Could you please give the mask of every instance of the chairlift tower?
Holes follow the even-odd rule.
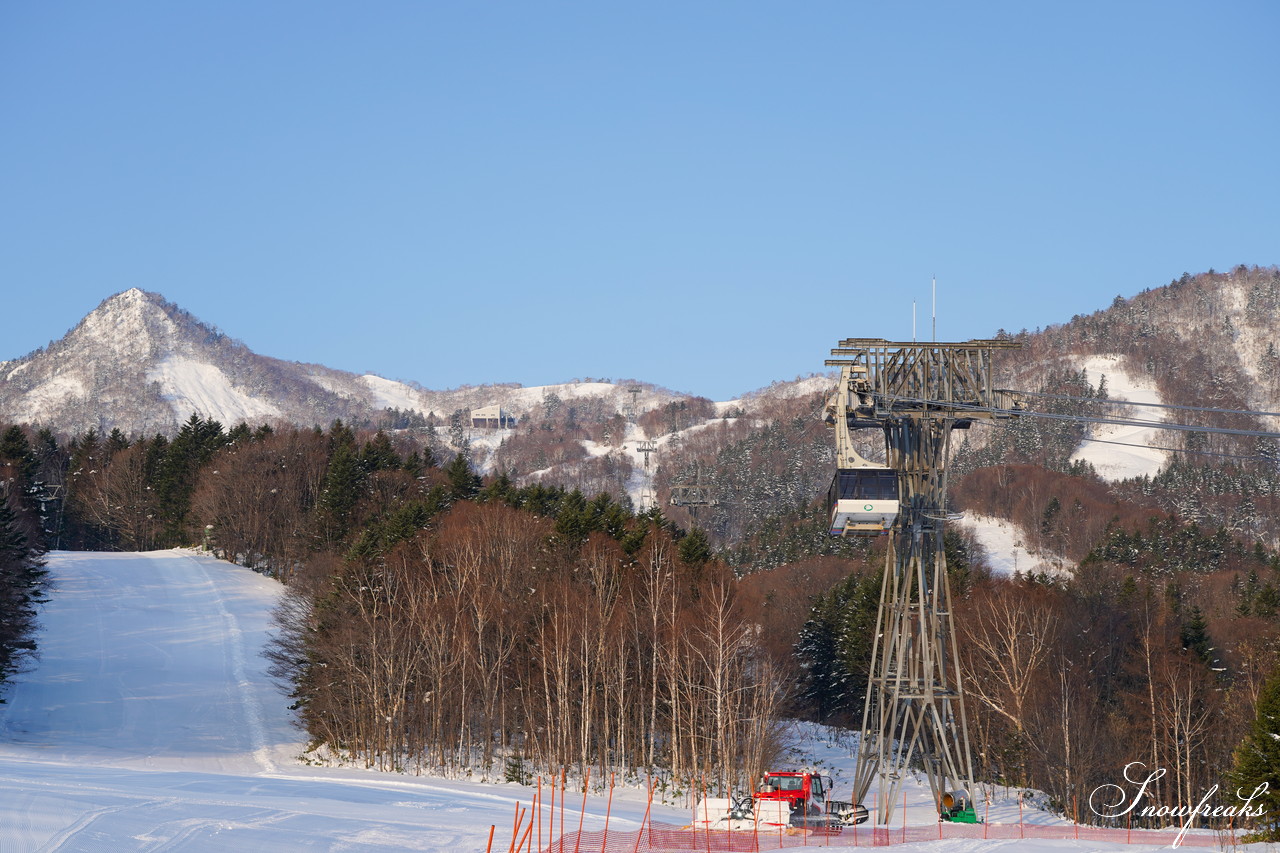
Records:
[[[947,820],[975,821],[972,808],[973,770],[944,548],[948,454],[952,430],[968,428],[974,420],[1011,418],[1022,405],[1016,393],[993,389],[992,353],[1020,345],[1007,340],[977,340],[961,343],[896,343],[881,339],[843,339],[825,365],[840,367],[840,382],[827,407],[827,418],[836,428],[838,470],[832,493],[832,535],[887,534],[888,545],[854,781],[854,800],[865,805],[872,783],[877,782],[878,823],[888,825],[901,792],[901,782],[915,762],[922,764],[941,816]],[[851,431],[868,427],[884,431],[887,465],[871,464],[852,449]],[[866,489],[880,489],[873,496],[883,500],[887,470],[897,473],[897,514],[890,517]]]
[[[702,507],[719,505],[719,500],[715,497],[713,487],[709,484],[703,483],[700,465],[695,464],[693,481],[689,483],[672,484],[671,488],[670,501],[672,506],[684,507],[689,513],[690,519],[696,524],[698,511]]]
[[[625,420],[635,423],[638,413],[637,405],[639,396],[642,392],[642,387],[637,385],[631,385],[626,389],[631,398],[627,404],[624,413]]]

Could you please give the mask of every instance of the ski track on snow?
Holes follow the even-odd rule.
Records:
[[[170,551],[141,554],[52,553],[48,558],[53,587],[42,617],[39,660],[5,694],[9,704],[0,707],[0,851],[210,851],[373,850],[484,851],[490,826],[496,825],[495,845],[509,832],[516,807],[528,808],[535,792],[530,787],[403,776],[347,767],[314,767],[292,761],[306,746],[286,707],[289,701],[268,679],[261,652],[270,634],[270,613],[280,595],[280,585],[246,569],[190,552]],[[646,805],[641,793],[618,790],[608,825],[619,830],[640,826]],[[585,829],[598,829],[605,824],[606,799],[592,794],[584,818]],[[654,818],[680,824],[685,811],[654,806]]]

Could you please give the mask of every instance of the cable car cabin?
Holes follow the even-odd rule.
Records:
[[[898,477],[894,468],[872,468],[838,469],[828,494],[828,505],[830,512],[830,535],[836,536],[888,534],[899,512]]]

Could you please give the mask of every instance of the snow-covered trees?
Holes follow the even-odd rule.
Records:
[[[882,581],[880,571],[852,573],[828,592],[817,596],[810,617],[801,628],[795,647],[795,654],[804,673],[799,686],[801,700],[819,721],[837,721],[849,724],[860,724],[865,696]]]

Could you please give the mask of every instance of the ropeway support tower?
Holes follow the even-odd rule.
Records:
[[[1020,345],[1008,340],[976,340],[960,343],[896,343],[881,339],[843,339],[825,364],[840,367],[840,382],[827,407],[827,418],[835,428],[839,470],[832,488],[832,533],[836,536],[887,533],[888,545],[854,782],[854,801],[864,804],[875,782],[878,823],[888,824],[901,793],[901,781],[913,766],[922,766],[943,819],[972,821],[973,773],[943,537],[946,519],[947,462],[952,430],[968,428],[974,420],[1011,418],[1022,407],[1018,394],[993,388],[993,353]],[[852,450],[852,430],[882,429],[886,444],[886,465],[877,467]],[[889,468],[897,473],[897,517],[883,512],[880,504],[858,491],[878,477],[882,481]],[[870,523],[857,513],[876,510]]]

